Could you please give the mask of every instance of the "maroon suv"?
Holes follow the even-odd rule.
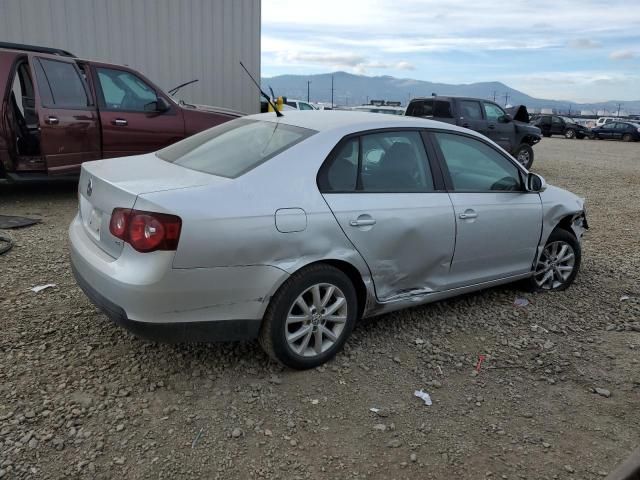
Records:
[[[0,43],[0,177],[13,181],[38,180],[55,176],[71,176],[79,174],[81,162],[97,159],[138,154],[154,151],[200,131],[238,117],[240,113],[224,109],[195,106],[177,102],[137,71],[124,66],[79,59],[62,50],[24,45]]]

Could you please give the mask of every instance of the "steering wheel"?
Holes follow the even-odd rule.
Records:
[[[505,176],[491,185],[491,190],[506,191],[515,191],[519,189],[519,182],[514,178],[510,176]]]

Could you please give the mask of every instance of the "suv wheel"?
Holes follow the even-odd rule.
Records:
[[[350,279],[341,270],[328,265],[318,264],[306,268],[292,275],[283,285],[273,297],[264,318],[259,337],[262,347],[271,358],[291,368],[298,369],[307,369],[317,367],[334,357],[342,348],[353,328],[358,314],[358,307],[356,291]]]
[[[567,129],[565,132],[565,138],[570,139],[572,139],[576,137],[576,133],[574,129]]]
[[[529,169],[533,162],[534,156],[533,150],[531,146],[527,144],[522,144],[515,150],[514,156],[519,163],[522,164],[525,168]]]

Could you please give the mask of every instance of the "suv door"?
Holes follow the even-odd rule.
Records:
[[[487,123],[487,131],[486,136],[510,153],[514,153],[515,144],[515,129],[513,122],[509,121],[506,112],[496,104],[487,101],[483,102]]]
[[[141,154],[158,150],[186,137],[182,110],[138,75],[128,70],[109,67],[94,66],[94,83],[96,87],[102,127],[103,158]],[[170,106],[168,111],[149,110],[160,97]]]
[[[536,193],[529,193],[524,190],[523,175],[514,162],[493,147],[477,138],[450,132],[434,132],[432,135],[437,148],[449,194],[454,207],[457,229],[455,250],[450,273],[452,288],[520,275],[531,271],[542,229],[542,208],[540,196]]]
[[[452,204],[427,156],[421,133],[416,130],[394,130],[349,137],[338,144],[318,173],[318,186],[344,232],[367,263],[372,275],[377,296],[380,301],[388,301],[399,295],[436,291],[446,289],[455,240],[455,225]]]
[[[565,128],[565,124],[564,120],[559,117],[555,116],[552,117],[551,128],[551,134],[556,135],[564,135]]]
[[[536,121],[534,125],[541,129],[542,135],[545,136],[550,136],[551,134],[551,117],[546,115],[540,117]]]
[[[75,62],[62,57],[54,59],[41,57],[31,57],[31,63],[36,75],[38,107],[38,124],[40,131],[40,151],[46,163],[47,172],[52,175],[78,173],[82,162],[100,158],[100,135],[97,111],[90,95],[89,90]]]

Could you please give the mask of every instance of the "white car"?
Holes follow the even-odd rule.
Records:
[[[311,103],[304,101],[292,99],[287,99],[286,104],[287,105],[295,109],[300,110],[316,110],[316,109]]]

